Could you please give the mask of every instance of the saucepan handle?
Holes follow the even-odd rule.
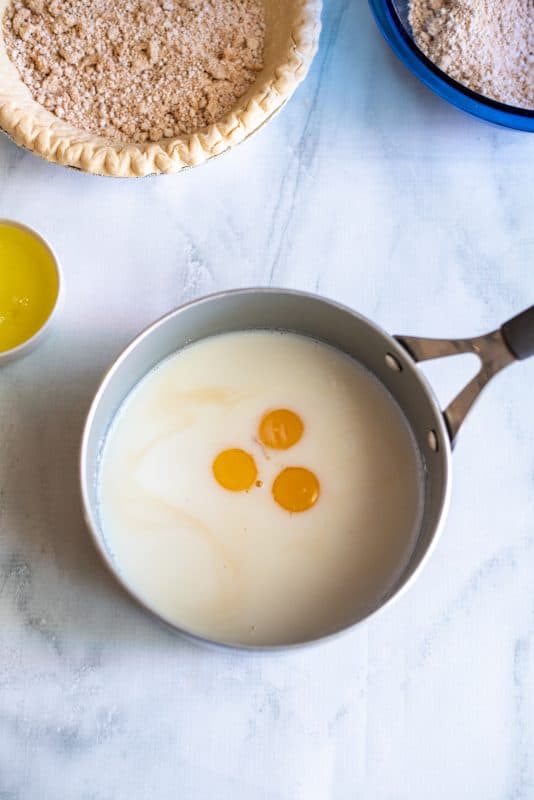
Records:
[[[504,339],[508,347],[517,359],[522,360],[534,355],[534,306],[531,307],[505,323],[501,328]]]
[[[417,337],[396,337],[399,342],[409,353],[415,361],[419,362],[466,353],[474,353],[480,360],[480,369],[476,376],[465,386],[444,411],[444,416],[453,446],[459,430],[473,405],[484,388],[495,375],[510,364],[534,355],[534,306],[531,307],[507,322],[498,330],[483,336],[467,339],[446,340],[442,339],[429,339]]]

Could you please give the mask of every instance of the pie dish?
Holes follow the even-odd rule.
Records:
[[[317,49],[320,30],[321,0],[265,0],[266,34],[264,66],[253,85],[237,102],[236,106],[218,122],[194,133],[142,144],[120,143],[76,128],[59,118],[35,101],[8,56],[0,25],[0,128],[17,143],[47,160],[95,174],[119,177],[140,177],[152,174],[174,173],[200,164],[228,150],[252,135],[279,111],[305,77]],[[0,22],[9,1],[0,0]]]

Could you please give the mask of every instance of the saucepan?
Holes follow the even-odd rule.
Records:
[[[350,309],[321,297],[296,291],[256,288],[226,292],[200,299],[179,308],[153,324],[133,341],[111,367],[100,385],[86,420],[81,451],[81,490],[84,515],[98,550],[111,571],[123,586],[143,607],[182,635],[208,644],[263,650],[283,649],[308,645],[310,641],[262,647],[232,645],[208,640],[171,623],[140,597],[122,574],[106,542],[99,518],[97,476],[103,443],[114,415],[134,386],[162,360],[187,345],[207,337],[227,332],[256,329],[294,332],[325,343],[347,354],[373,373],[398,403],[413,434],[423,467],[423,506],[418,533],[409,562],[394,585],[376,606],[344,627],[312,641],[321,641],[353,628],[389,604],[411,585],[428,558],[441,533],[448,507],[451,488],[451,454],[459,431],[468,413],[486,384],[502,369],[534,354],[534,306],[489,334],[467,339],[431,339],[408,336],[391,336],[374,323]],[[419,365],[423,361],[457,355],[471,352],[480,359],[480,370],[443,412]]]

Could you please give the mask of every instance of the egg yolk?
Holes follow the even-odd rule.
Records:
[[[317,502],[320,492],[320,483],[315,474],[304,467],[287,467],[278,474],[272,486],[272,495],[277,504],[290,513],[304,512],[312,508]],[[215,478],[222,487],[231,491],[247,491],[254,485],[259,488],[264,484],[258,477],[258,470],[253,456],[241,449],[236,448],[222,451],[214,460],[212,467]],[[263,416],[259,426],[259,439],[265,446],[273,449],[286,450],[295,445],[303,436],[304,425],[300,417],[290,409],[276,409],[268,412]]]
[[[283,470],[274,481],[272,492],[275,501],[284,509],[289,512],[304,512],[313,507],[319,498],[320,490],[319,480],[313,472],[301,467],[290,467]]]
[[[300,417],[289,409],[277,409],[269,412],[262,418],[259,428],[259,437],[262,443],[269,448],[283,450],[288,449],[296,444],[302,436],[304,430],[304,426]]]
[[[248,453],[241,449],[228,449],[220,453],[215,459],[212,466],[214,476],[218,483],[224,488],[231,491],[245,491],[251,488],[257,478],[257,468],[253,457]]]
[[[0,353],[14,348],[31,338],[45,323],[52,311],[57,299],[59,288],[57,272],[52,255],[40,240],[27,231],[14,225],[0,222]]]

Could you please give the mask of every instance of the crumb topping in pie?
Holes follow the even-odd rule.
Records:
[[[11,0],[5,12],[3,30],[7,52],[36,101],[60,118],[83,130],[119,141],[141,143],[191,133],[220,120],[253,83],[263,66],[265,23],[263,0],[115,0],[111,3],[106,0]]]

